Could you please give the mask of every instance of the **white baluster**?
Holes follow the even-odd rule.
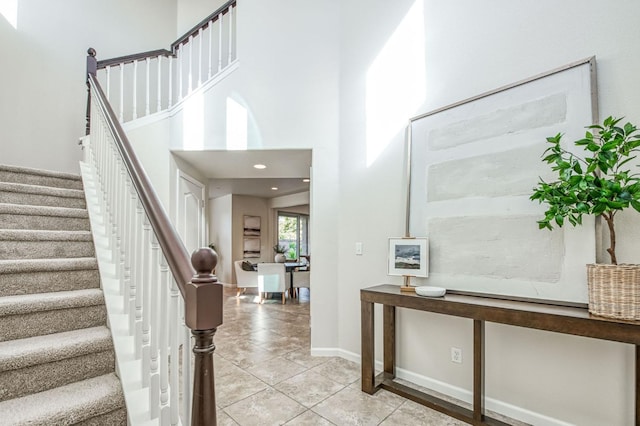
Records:
[[[114,206],[116,215],[116,224],[117,222],[116,233],[116,255],[117,253],[116,262],[116,272],[120,285],[120,295],[124,295],[124,255],[123,232],[124,221],[123,218],[123,210],[124,206],[123,193],[124,166],[120,155],[117,155],[116,168],[116,192],[115,197],[116,201]]]
[[[144,234],[143,225],[145,218],[141,203],[137,200],[136,214],[137,219],[136,236],[136,259],[135,257],[136,272],[135,315],[134,321],[135,333],[135,351],[136,359],[142,359],[142,350],[143,340],[142,336],[143,308],[143,294],[146,289],[144,287],[144,253],[145,249],[144,244]]]
[[[117,227],[116,204],[116,197],[117,157],[117,150],[114,144],[112,142],[111,145],[109,175],[108,199],[109,203],[109,214],[111,223],[110,244],[112,255],[112,259],[113,263],[116,268],[115,273],[117,277],[117,265],[119,261],[119,257],[117,245]]]
[[[191,93],[193,89],[193,36],[189,36],[189,57],[188,59],[189,63],[188,84],[188,93]]]
[[[210,79],[212,76],[212,59],[213,51],[212,53],[213,43],[213,23],[214,23],[213,19],[209,21],[208,28],[209,43],[208,44],[208,77],[206,78]]]
[[[218,16],[219,33],[218,38],[218,72],[220,72],[222,68],[222,42],[223,36],[222,38],[223,30],[223,15],[221,12]]]
[[[158,55],[157,60],[157,101],[156,112],[160,112],[161,110],[162,87],[161,82],[162,57],[162,55]]]
[[[233,39],[233,14],[234,10],[233,6],[229,6],[229,32],[228,53],[228,57],[227,66],[231,64],[232,59]]]
[[[119,171],[118,199],[119,197],[118,207],[119,223],[118,227],[119,231],[118,236],[118,244],[120,252],[119,274],[121,285],[121,291],[120,295],[125,295],[127,289],[125,285],[125,277],[126,247],[127,235],[125,234],[127,217],[126,210],[126,206],[128,198],[128,193],[126,185],[126,171],[121,156],[118,157]]]
[[[168,109],[172,107],[173,97],[173,64],[177,62],[171,56],[167,58],[169,62],[168,69],[169,73],[168,94]]]
[[[138,61],[136,60],[133,61],[134,66],[133,73],[133,81],[132,94],[133,98],[132,103],[132,114],[133,120],[137,119],[138,115],[137,114],[137,81]]]
[[[184,302],[181,306],[181,319],[179,328],[182,335],[182,385],[184,424],[191,424],[191,411],[193,383],[193,376],[191,362],[192,357],[191,344],[191,335],[190,330],[186,325],[185,321]]]
[[[132,220],[135,216],[135,211],[132,212],[131,187],[131,182],[128,175],[125,170],[124,181],[124,222],[123,226],[124,248],[124,276],[123,280],[124,284],[123,301],[123,310],[126,315],[135,315],[130,310],[131,280],[131,265],[133,254],[132,248],[135,234],[131,232]]]
[[[198,55],[199,59],[198,64],[199,62],[198,71],[198,86],[199,88],[202,84],[202,52],[203,36],[202,38],[203,31],[202,26],[199,30],[198,35],[198,42],[199,40],[198,49]]]
[[[160,357],[160,425],[165,426],[169,425],[171,416],[169,402],[169,348],[170,336],[169,326],[170,311],[168,303],[170,285],[170,276],[166,258],[161,255],[160,272],[160,303],[159,314],[160,320],[159,325],[160,341],[159,339]]]
[[[151,227],[147,216],[145,213],[143,227],[144,231],[143,256],[143,278],[142,282],[143,288],[142,335],[142,383],[144,387],[148,387],[150,383],[150,319],[151,309],[151,289],[152,285],[151,266],[152,259],[151,252]]]
[[[110,96],[110,78],[111,66],[107,66],[105,70],[106,72],[106,96],[109,101],[111,101]]]
[[[145,58],[146,66],[146,88],[145,109],[145,115],[149,116],[150,112],[150,57]]]
[[[183,61],[184,63],[182,49],[184,45],[185,44],[181,44],[179,50],[177,51],[178,57],[178,79],[179,93],[178,91],[179,96],[178,99],[179,101],[183,99]]]
[[[179,414],[180,410],[179,403],[179,394],[180,384],[178,371],[179,359],[179,347],[181,340],[178,333],[179,321],[179,291],[174,276],[171,280],[169,317],[170,357],[170,387],[171,385],[170,397],[171,425],[179,425]]]
[[[159,336],[160,332],[159,325],[160,321],[159,316],[160,300],[160,296],[159,292],[161,284],[160,279],[160,262],[159,245],[156,236],[152,232],[151,247],[152,251],[151,264],[150,319],[150,328],[151,332],[150,339],[150,402],[151,418],[155,418],[159,417],[160,399],[159,353]]]
[[[124,63],[120,63],[119,65],[120,69],[120,84],[119,115],[119,121],[122,123],[124,120]]]
[[[114,245],[114,237],[113,233],[114,225],[112,211],[113,204],[111,199],[113,178],[112,164],[114,159],[113,144],[109,142],[106,159],[105,178],[106,178],[105,193],[105,202],[107,209],[107,218],[108,228],[107,235],[109,239],[109,246],[112,249],[111,258],[112,262],[114,259],[113,249]]]
[[[137,340],[136,328],[138,314],[137,309],[138,290],[140,279],[140,268],[139,261],[140,259],[138,241],[141,233],[141,211],[138,211],[139,202],[136,191],[132,183],[129,194],[130,198],[130,206],[131,220],[129,229],[131,242],[131,276],[129,290],[129,332],[131,336],[134,336],[134,340]],[[139,359],[137,341],[134,343],[136,350],[136,359]]]

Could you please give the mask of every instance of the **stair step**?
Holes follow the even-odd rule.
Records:
[[[87,209],[27,205],[0,203],[0,229],[19,229],[42,230],[68,230],[73,231],[86,230],[90,230],[90,224]]]
[[[62,231],[40,230],[8,230],[0,229],[0,259],[32,259],[55,258],[67,258],[90,257],[95,255],[95,250],[93,245],[92,234],[88,231]]]
[[[126,425],[124,398],[119,380],[114,373],[110,373],[34,394],[11,400],[0,402],[0,414],[3,424],[14,425],[66,425],[70,424],[113,425]]]
[[[18,295],[86,289],[99,288],[100,282],[97,260],[93,258],[74,258],[70,259],[38,259],[0,260],[0,296]]]
[[[103,293],[100,289],[89,289],[85,290],[63,291],[51,293],[42,293],[8,296],[0,298],[0,328],[4,331],[0,335],[0,341],[14,340],[102,325],[106,324],[106,310]]]
[[[4,383],[0,390],[0,401],[11,399],[65,385],[70,383],[113,372],[115,368],[115,357],[110,332],[105,326],[101,326],[29,338],[0,342],[0,383]]]
[[[4,165],[0,165],[0,181],[5,182],[20,183],[34,185],[73,189],[82,189],[82,185],[81,176],[68,173],[30,168],[17,166]]]
[[[34,185],[15,183],[0,182],[0,203],[22,204],[42,206],[78,208],[86,208],[86,204],[83,191],[76,189],[68,189]]]

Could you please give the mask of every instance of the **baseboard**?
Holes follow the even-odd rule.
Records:
[[[535,412],[489,397],[485,397],[485,407],[486,409],[526,423],[538,426],[572,426],[572,424]],[[406,380],[414,384],[440,393],[468,403],[472,403],[472,395],[471,391],[425,376],[418,374],[406,369],[400,368],[396,368],[396,377],[400,379]],[[311,348],[311,356],[336,356],[360,364],[361,358],[359,354],[348,351],[338,348]],[[375,361],[375,369],[382,372],[383,366],[381,361]]]

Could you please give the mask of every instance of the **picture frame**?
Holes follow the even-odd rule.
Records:
[[[261,216],[256,216],[244,215],[243,220],[243,236],[250,236],[259,237],[261,234]]]
[[[430,240],[430,272],[427,284],[457,291],[486,294],[509,298],[523,298],[576,303],[588,302],[585,264],[594,263],[601,239],[601,227],[590,217],[585,217],[582,227],[556,229],[551,233],[539,229],[537,221],[544,216],[544,206],[528,199],[539,180],[552,180],[555,174],[540,159],[547,145],[546,138],[562,132],[569,141],[583,137],[585,124],[598,122],[595,57],[590,57],[410,118],[406,133],[407,206],[405,221],[405,235],[428,235]],[[417,278],[413,283],[427,286],[426,280]],[[571,152],[573,148],[566,143],[562,148]]]
[[[259,237],[244,237],[243,242],[243,258],[259,258],[261,255],[261,245]]]
[[[409,238],[393,237],[389,239],[388,262],[388,275],[411,277],[428,277],[429,252],[428,249],[428,238],[424,237],[415,237]]]

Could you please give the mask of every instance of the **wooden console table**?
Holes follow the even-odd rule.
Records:
[[[450,416],[474,425],[508,425],[503,422],[485,415],[484,408],[484,374],[485,322],[491,322],[631,344],[635,345],[635,425],[640,426],[640,322],[612,320],[590,315],[585,307],[572,307],[526,301],[516,301],[491,298],[478,295],[448,294],[440,298],[421,297],[413,293],[401,293],[398,285],[381,285],[361,290],[361,321],[362,391],[371,394],[382,388],[444,413]],[[396,355],[395,332],[395,307],[412,309],[473,319],[473,409],[471,410],[395,382],[395,359]],[[374,303],[383,304],[383,372],[375,376],[374,333]]]

